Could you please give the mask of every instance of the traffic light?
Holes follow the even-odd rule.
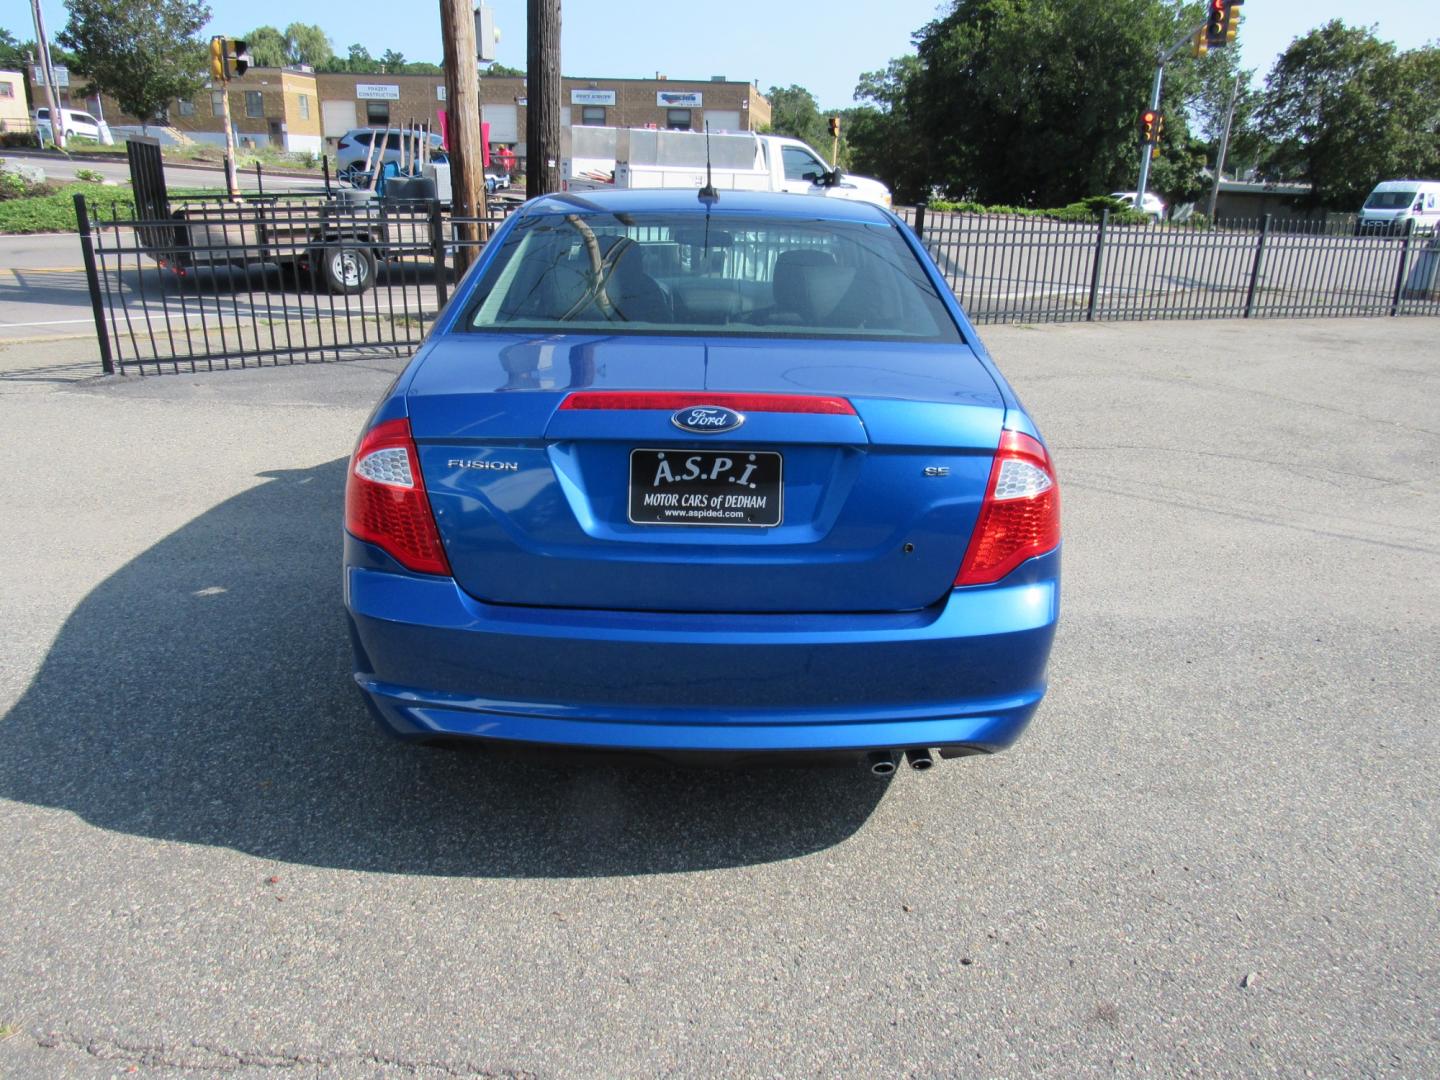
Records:
[[[1160,127],[1162,121],[1161,114],[1154,110],[1146,109],[1139,114],[1138,125],[1141,142],[1145,144],[1152,144],[1157,141]]]
[[[841,121],[839,116],[832,116],[828,118],[828,126],[829,134],[834,138],[838,138],[840,134],[840,125]]]
[[[1192,40],[1192,51],[1194,56],[1199,57],[1203,57],[1208,53],[1209,47],[1206,35],[1206,30],[1203,29],[1196,32]]]
[[[1204,32],[1205,43],[1208,48],[1217,48],[1232,44],[1236,39],[1241,16],[1239,9],[1244,0],[1209,0],[1207,20]]]
[[[247,49],[247,43],[243,40],[228,39],[227,59],[227,77],[233,78],[243,76],[251,64],[251,59]]]
[[[212,81],[219,83],[244,75],[252,62],[245,41],[215,36],[210,41],[210,70]]]
[[[1238,29],[1241,19],[1240,7],[1244,0],[1228,0],[1226,14],[1226,44],[1233,44],[1238,35]]]
[[[1162,139],[1165,120],[1165,115],[1162,111],[1155,114],[1154,129],[1154,137],[1152,141],[1158,146]]]

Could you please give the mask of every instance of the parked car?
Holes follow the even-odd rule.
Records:
[[[512,182],[509,172],[497,169],[487,169],[485,173],[487,191],[491,192],[510,189]]]
[[[1357,216],[1355,230],[1357,235],[1365,233],[1399,233],[1409,228],[1416,232],[1433,232],[1440,223],[1440,181],[1428,180],[1393,180],[1379,183],[1371,192]]]
[[[363,169],[368,157],[373,169],[377,163],[377,157],[383,162],[393,161],[399,164],[403,145],[407,157],[422,144],[420,140],[411,137],[408,131],[367,128],[357,128],[346,132],[337,143],[335,158],[335,167],[338,173],[357,165]],[[430,148],[432,153],[442,150],[443,143],[439,134],[433,132],[430,136]],[[371,150],[372,141],[377,138],[384,138],[384,150],[378,153]]]
[[[1157,222],[1163,220],[1166,208],[1162,200],[1152,192],[1147,191],[1144,196],[1141,211],[1150,216]],[[1109,194],[1111,198],[1121,201],[1130,209],[1136,209],[1136,192],[1130,192],[1113,192]]]
[[[347,471],[344,584],[357,684],[385,729],[407,740],[462,738],[676,753],[846,752],[887,774],[906,751],[912,764],[1003,749],[1018,737],[1040,703],[1059,606],[1059,489],[1048,449],[924,249],[893,213],[869,203],[799,195],[722,191],[716,199],[677,189],[542,196],[509,215],[422,345],[366,422]]]
[[[61,132],[67,142],[76,137],[90,139],[102,145],[114,145],[114,139],[107,123],[84,111],[69,109],[57,109],[61,122]],[[35,119],[43,141],[54,142],[49,109],[44,107],[35,110]]]

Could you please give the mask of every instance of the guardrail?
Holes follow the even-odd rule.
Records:
[[[1070,222],[1040,217],[933,212],[921,207],[898,211],[929,250],[970,317],[979,323],[1273,317],[1440,315],[1440,235],[1369,232],[1357,235],[1352,225],[1264,218],[1252,221],[1224,221],[1212,227],[1171,224],[1117,225],[1106,212],[1098,222]]]

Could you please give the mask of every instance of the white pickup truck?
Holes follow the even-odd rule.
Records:
[[[710,177],[716,189],[787,192],[871,202],[889,209],[893,200],[889,189],[877,180],[845,174],[829,166],[810,146],[793,138],[744,132],[708,134],[696,132],[575,126],[562,132],[562,173],[566,190],[579,191],[614,188],[701,188],[706,182],[708,153]]]

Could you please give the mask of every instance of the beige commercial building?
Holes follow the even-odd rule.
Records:
[[[237,134],[242,143],[273,145],[289,151],[318,153],[333,149],[340,136],[352,128],[398,126],[419,122],[437,123],[446,103],[443,76],[323,73],[294,69],[257,68],[229,84],[230,107]],[[702,130],[707,122],[713,132],[757,130],[770,124],[771,110],[768,100],[750,83],[716,77],[706,80],[567,78],[563,80],[562,124]],[[521,158],[525,155],[526,89],[523,77],[481,77],[482,120],[489,125],[490,143],[512,148]],[[192,100],[176,101],[168,111],[168,123],[193,140],[223,142],[221,91],[212,88]],[[138,119],[123,116],[116,104],[106,98],[104,107],[114,126],[138,126]]]
[[[17,71],[0,71],[0,131],[30,131],[33,126],[30,119],[23,74]]]

